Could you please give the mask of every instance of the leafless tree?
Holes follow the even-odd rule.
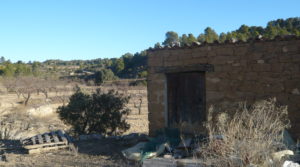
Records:
[[[143,100],[142,102],[142,97],[139,97],[138,101],[139,99],[139,103],[137,105],[135,101],[134,102],[134,107],[138,109],[139,116],[141,113],[142,104]]]
[[[36,89],[37,78],[31,77],[17,77],[16,85],[17,84],[16,90],[17,94],[21,94],[24,99],[24,102],[23,102],[25,106],[27,105],[31,97],[32,93],[36,91],[37,87]]]
[[[13,91],[15,91],[16,85],[16,78],[12,78],[6,77],[2,79],[2,83],[5,88],[6,88],[7,92],[7,93]]]

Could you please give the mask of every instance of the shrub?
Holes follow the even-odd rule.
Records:
[[[66,124],[71,125],[76,135],[77,134],[84,134],[99,133],[105,135],[117,135],[122,133],[129,129],[129,124],[125,121],[125,117],[129,114],[130,110],[124,106],[129,102],[129,97],[126,97],[119,93],[112,90],[106,93],[102,93],[99,89],[91,95],[84,93],[78,88],[74,94],[70,97],[70,101],[68,105],[59,107],[57,111],[61,120],[63,120]]]
[[[101,69],[101,70],[96,72],[94,75],[94,81],[96,85],[100,85],[105,81],[114,80],[118,78],[114,75],[114,73],[109,69]]]
[[[283,143],[283,137],[282,132],[289,127],[289,122],[287,112],[287,107],[284,107],[276,105],[276,99],[271,99],[257,103],[250,107],[242,106],[241,111],[237,111],[232,118],[227,119],[227,121],[221,121],[217,123],[212,121],[207,122],[207,126],[209,134],[209,142],[202,147],[202,156],[205,162],[217,167],[220,166],[224,167],[239,166],[247,166],[251,164],[261,165],[267,162],[271,159],[271,154],[285,147]],[[223,140],[216,139],[215,135],[223,135]],[[213,112],[210,110],[209,115]]]

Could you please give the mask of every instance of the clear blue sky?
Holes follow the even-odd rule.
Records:
[[[208,26],[212,27],[218,33],[230,31],[237,29],[241,24],[261,26],[265,26],[268,21],[280,18],[296,17],[300,16],[300,0],[181,0],[72,0],[0,0],[0,55],[13,61],[21,60],[26,62],[30,60],[43,61],[49,59],[60,59],[64,60],[105,58],[118,57],[127,52],[135,53],[148,48],[156,43],[164,40],[166,32],[171,30],[180,33],[193,33],[196,37],[200,33]]]

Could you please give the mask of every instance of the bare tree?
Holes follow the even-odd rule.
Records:
[[[135,101],[134,102],[134,107],[138,109],[139,116],[140,114],[141,116],[142,101],[143,103],[142,98],[143,97],[139,97],[138,101],[139,99],[139,103],[137,105]]]
[[[7,93],[13,91],[15,91],[16,85],[16,78],[12,78],[7,77],[3,78],[2,83],[5,88],[6,88],[7,92]]]
[[[18,96],[22,95],[23,99],[24,97],[24,102],[23,102],[25,106],[27,105],[31,97],[32,93],[36,91],[37,87],[36,89],[37,78],[31,77],[17,77],[16,84],[17,85],[16,90]]]

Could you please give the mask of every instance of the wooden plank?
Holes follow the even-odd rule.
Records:
[[[52,132],[51,133],[52,137],[54,142],[57,143],[59,142],[59,139],[54,131]]]
[[[62,142],[64,141],[60,142],[50,143],[39,144],[31,145],[24,146],[25,149],[34,149],[48,146],[48,147],[52,146],[61,145],[66,145],[66,142]]]
[[[63,141],[67,143],[68,141],[64,134],[64,132],[60,130],[58,130],[57,133],[58,135],[62,140]]]
[[[32,144],[35,145],[36,143],[36,137],[35,136],[31,138]]]
[[[39,153],[48,151],[53,150],[55,150],[63,148],[67,148],[70,146],[64,145],[62,146],[50,147],[40,148],[28,150],[28,153],[31,154]]]
[[[50,137],[47,133],[45,134],[44,135],[46,143],[51,143],[51,141]]]
[[[44,143],[43,140],[42,136],[43,135],[39,134],[37,136],[39,144],[43,144]]]
[[[27,144],[32,143],[31,138],[27,138],[29,139],[24,139],[20,142],[24,145]]]

